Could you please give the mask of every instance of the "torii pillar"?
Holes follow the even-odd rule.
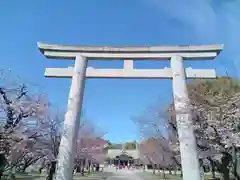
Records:
[[[38,43],[38,47],[44,54],[47,58],[62,59],[66,59],[75,60],[75,66],[67,68],[47,68],[44,75],[48,77],[72,78],[72,83],[69,95],[67,112],[65,116],[64,125],[64,129],[60,145],[55,180],[71,180],[73,177],[73,169],[75,153],[76,137],[79,128],[80,118],[80,114],[82,106],[85,78],[125,78],[144,79],[161,78],[173,80],[173,87],[174,101],[179,139],[180,144],[181,160],[183,175],[183,180],[200,180],[200,173],[198,155],[196,148],[196,143],[192,121],[191,113],[188,106],[188,96],[186,83],[186,79],[203,78],[216,78],[216,72],[212,69],[200,69],[184,68],[183,60],[197,60],[214,59],[220,52],[223,48],[223,45],[180,46],[162,46],[140,47],[117,47],[75,46]],[[138,60],[145,60],[149,59],[160,60],[170,60],[171,64],[171,68],[166,68],[157,70],[141,69],[133,69],[133,59]],[[101,69],[87,68],[87,60],[94,60],[105,59],[124,59],[124,69]]]

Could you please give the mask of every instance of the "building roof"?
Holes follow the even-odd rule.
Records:
[[[139,154],[138,150],[134,149],[136,150],[117,149],[108,149],[107,155],[106,155],[107,157],[112,159],[116,157],[116,156],[125,155],[131,156],[133,159],[137,159],[139,158]]]

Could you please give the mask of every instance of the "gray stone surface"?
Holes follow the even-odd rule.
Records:
[[[183,180],[200,180],[199,162],[196,148],[196,144],[193,127],[191,113],[189,105],[189,99],[187,89],[186,78],[186,74],[184,69],[184,65],[183,58],[179,56],[171,57],[171,66],[173,73],[173,79],[172,84],[173,82],[174,105],[176,113],[176,117],[180,146],[181,162],[183,173]]]
[[[218,52],[222,50],[223,48],[223,44],[200,45],[194,45],[174,46],[84,46],[68,45],[54,44],[50,44],[38,42],[37,44],[40,50],[43,51],[61,51],[82,52],[130,52],[134,53],[139,52],[145,53],[143,52],[196,52],[213,51]]]
[[[168,60],[173,56],[179,55],[180,56],[187,60],[196,60],[213,59],[217,56],[217,52],[195,52],[187,53],[189,52],[167,53],[85,53],[71,52],[51,51],[45,51],[44,54],[46,57],[56,59],[67,59],[74,60],[76,56],[80,55],[86,57],[90,60],[99,60],[103,59],[105,60],[124,59],[130,59],[145,60],[149,59],[150,60]]]
[[[89,78],[114,78],[135,79],[172,79],[173,76],[171,68],[155,69],[97,69],[90,67],[88,67],[86,73],[86,77]],[[202,79],[209,79],[216,78],[216,73],[214,69],[199,69],[185,68],[186,73],[186,77],[189,79],[201,78]],[[67,68],[46,68],[45,72],[45,76],[47,77],[58,78],[71,78],[74,72],[73,67],[69,67]]]
[[[87,59],[83,58],[85,57],[78,56],[75,61],[74,76],[73,74],[72,81],[68,101],[68,107],[64,122],[63,133],[60,144],[59,151],[55,180],[68,180],[72,179],[72,176],[76,146],[75,148],[77,134],[79,130],[80,118],[80,114],[82,107],[84,90],[85,82],[85,76],[87,64]]]
[[[137,170],[118,170],[117,172],[115,168],[106,168],[104,171],[112,173],[113,174],[108,177],[107,176],[107,180],[145,180],[141,178],[138,173],[141,171]]]
[[[47,69],[48,72],[44,74],[51,77],[72,77],[72,83],[69,97],[68,108],[64,123],[64,134],[61,141],[58,163],[58,167],[55,180],[67,180],[72,179],[73,158],[75,153],[74,146],[75,138],[78,128],[81,109],[85,77],[90,74],[94,77],[99,77],[114,78],[118,77],[127,78],[149,78],[153,77],[158,78],[173,78],[173,89],[175,109],[177,110],[177,119],[179,139],[180,143],[181,159],[184,180],[200,180],[199,164],[196,149],[196,145],[193,130],[191,116],[189,112],[183,112],[187,105],[188,95],[186,85],[186,78],[207,77],[214,78],[216,74],[214,70],[199,70],[185,69],[184,66],[183,59],[199,60],[208,59],[214,59],[222,49],[224,45],[190,46],[172,46],[130,47],[108,47],[102,46],[98,47],[90,46],[72,46],[38,43],[38,47],[45,56],[50,58],[69,59],[74,59],[76,58],[74,70],[69,68],[65,69]],[[128,59],[125,64],[123,69],[119,70],[91,69],[86,70],[87,66],[87,59]],[[132,59],[140,59],[144,60],[148,59],[163,60],[171,60],[171,69],[167,68],[155,71],[143,70],[134,70],[133,68]],[[142,178],[136,176],[135,172],[127,171],[129,174],[125,175],[119,174],[121,172],[115,172],[116,176],[111,177],[119,180],[122,176],[128,179]]]
[[[179,55],[185,59],[197,60],[210,59],[214,59],[220,52],[223,48],[223,44],[210,45],[188,46],[139,46],[137,47],[131,46],[132,47],[122,46],[115,47],[111,46],[77,46],[61,45],[41,43],[39,41],[38,46],[40,50],[45,56],[49,58],[60,59],[75,59],[76,56],[80,55],[88,58],[89,59],[111,59],[109,60],[116,59],[140,59],[147,60],[145,59],[165,60],[169,59],[173,56]]]

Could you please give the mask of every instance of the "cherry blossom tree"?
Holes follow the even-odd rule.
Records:
[[[39,135],[37,129],[37,123],[40,122],[47,111],[48,107],[48,101],[46,97],[41,94],[33,94],[29,93],[25,84],[24,84],[14,88],[11,88],[0,86],[0,118],[2,122],[2,128],[0,134],[1,152],[0,156],[2,161],[0,163],[1,169],[0,174],[0,178],[6,166],[12,168],[15,163],[21,161],[21,157],[25,157],[29,151],[27,146],[31,146],[30,144],[34,142]],[[13,157],[16,157],[16,152],[20,153],[19,155],[19,159],[13,164],[11,160],[15,161]],[[19,152],[19,151],[23,151],[24,148],[24,152]]]
[[[175,136],[173,131],[170,131],[168,123],[166,110],[160,108],[157,106],[155,107],[148,108],[144,115],[140,116],[141,117],[134,118],[134,121],[138,127],[143,141],[142,146],[143,162],[150,164],[152,164],[153,169],[153,173],[155,173],[155,168],[162,169],[163,177],[166,178],[165,174],[165,170],[168,169],[170,174],[172,173],[171,169],[175,169],[175,175],[177,168],[181,167],[180,161],[177,157],[179,154],[179,148],[176,144],[178,141],[176,136]]]
[[[48,180],[52,180],[55,173],[58,153],[61,137],[62,132],[63,114],[60,110],[52,108],[51,108],[47,115],[40,125],[41,132],[42,136],[38,139],[38,144],[37,142],[38,147],[41,147],[41,150],[44,155],[44,158],[41,162],[40,171],[45,167],[47,167],[48,171],[48,175],[46,179]]]
[[[0,121],[2,122],[0,132],[0,180],[4,170],[8,170],[11,172],[15,170],[24,172],[28,167],[36,164],[41,165],[39,169],[40,173],[43,168],[48,168],[48,173],[47,180],[52,180],[55,172],[59,146],[62,133],[62,123],[64,118],[63,113],[51,106],[47,97],[41,93],[33,93],[31,88],[25,83],[24,84],[18,83],[9,83],[8,78],[5,77],[0,70],[0,78],[7,80],[5,81],[0,81]],[[105,134],[99,132],[93,123],[89,121],[84,121],[81,125],[79,132],[78,140],[76,145],[77,151],[75,160],[83,158],[85,162],[88,161],[92,163],[99,163],[103,162],[105,157],[104,150],[105,140],[100,138]]]
[[[240,90],[240,84],[238,80],[235,80],[228,77],[224,77],[211,81],[195,81],[189,84],[188,88],[190,100],[186,109],[187,111],[191,111],[197,143],[200,158],[207,158],[212,166],[212,174],[215,179],[215,168],[222,174],[224,179],[227,180],[230,178],[230,172],[236,179],[240,179],[239,172],[240,172],[237,168],[236,160],[233,155],[238,149],[240,137],[238,128],[239,124]],[[176,126],[175,111],[173,105],[169,112],[170,116],[169,120],[169,124],[173,130],[175,130],[177,135]]]
[[[102,139],[102,138],[104,134],[96,131],[94,125],[89,122],[85,121],[80,129],[77,141],[77,146],[76,161],[75,159],[77,172],[82,172],[83,175],[84,168],[86,167],[90,173],[91,167],[94,164],[98,164],[104,162],[105,158],[105,151],[104,151],[107,144],[108,144],[106,140]]]
[[[215,179],[215,170],[216,170],[222,173],[225,180],[229,180],[230,173],[237,179],[239,179],[240,169],[239,162],[235,157],[238,152],[240,143],[239,130],[239,119],[240,91],[240,84],[238,80],[235,80],[228,77],[222,77],[211,81],[195,80],[188,84],[188,89],[190,100],[179,99],[182,101],[186,101],[187,106],[183,110],[183,112],[176,112],[172,103],[166,110],[158,106],[150,109],[150,115],[146,115],[135,120],[139,128],[141,135],[146,139],[154,137],[162,138],[168,140],[168,145],[161,145],[161,147],[168,150],[177,164],[179,161],[179,146],[176,122],[176,114],[188,112],[192,115],[197,143],[197,149],[199,153],[199,157],[202,159],[207,159],[212,167],[212,174]]]
[[[161,168],[162,172],[163,178],[166,178],[165,170],[167,170],[168,168],[169,174],[172,174],[172,169],[175,168],[175,171],[179,162],[176,163],[175,156],[172,155],[172,153],[168,140],[161,137],[152,137],[152,138],[145,140],[140,146],[140,151],[143,156],[142,157],[142,162],[144,162],[146,164],[151,164],[153,169],[153,174],[155,174],[155,170],[158,169],[159,173]]]

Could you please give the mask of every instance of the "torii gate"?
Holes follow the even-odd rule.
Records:
[[[187,106],[188,95],[187,91],[186,80],[188,78],[192,79],[197,78],[216,78],[216,72],[212,69],[200,69],[184,68],[184,60],[197,60],[214,59],[220,52],[223,48],[222,44],[214,45],[186,46],[160,46],[138,47],[120,47],[98,46],[76,46],[62,45],[38,43],[38,47],[45,56],[49,58],[60,59],[66,59],[75,60],[75,66],[67,68],[46,68],[45,75],[47,77],[72,78],[72,82],[68,102],[68,108],[64,122],[64,129],[60,145],[55,180],[71,180],[73,177],[73,168],[75,152],[76,134],[79,128],[81,108],[82,108],[85,80],[87,78],[120,78],[149,79],[154,78],[158,79],[162,78],[172,79],[173,83],[174,104],[177,113],[176,117],[179,137],[182,167],[184,180],[200,180],[200,175],[198,155],[196,149],[196,143],[191,114],[187,111],[184,112]],[[91,67],[87,67],[87,61],[96,59],[110,59],[124,59],[124,69],[95,69]],[[134,69],[133,64],[133,60],[170,60],[171,68],[166,68],[157,70],[143,69]]]

